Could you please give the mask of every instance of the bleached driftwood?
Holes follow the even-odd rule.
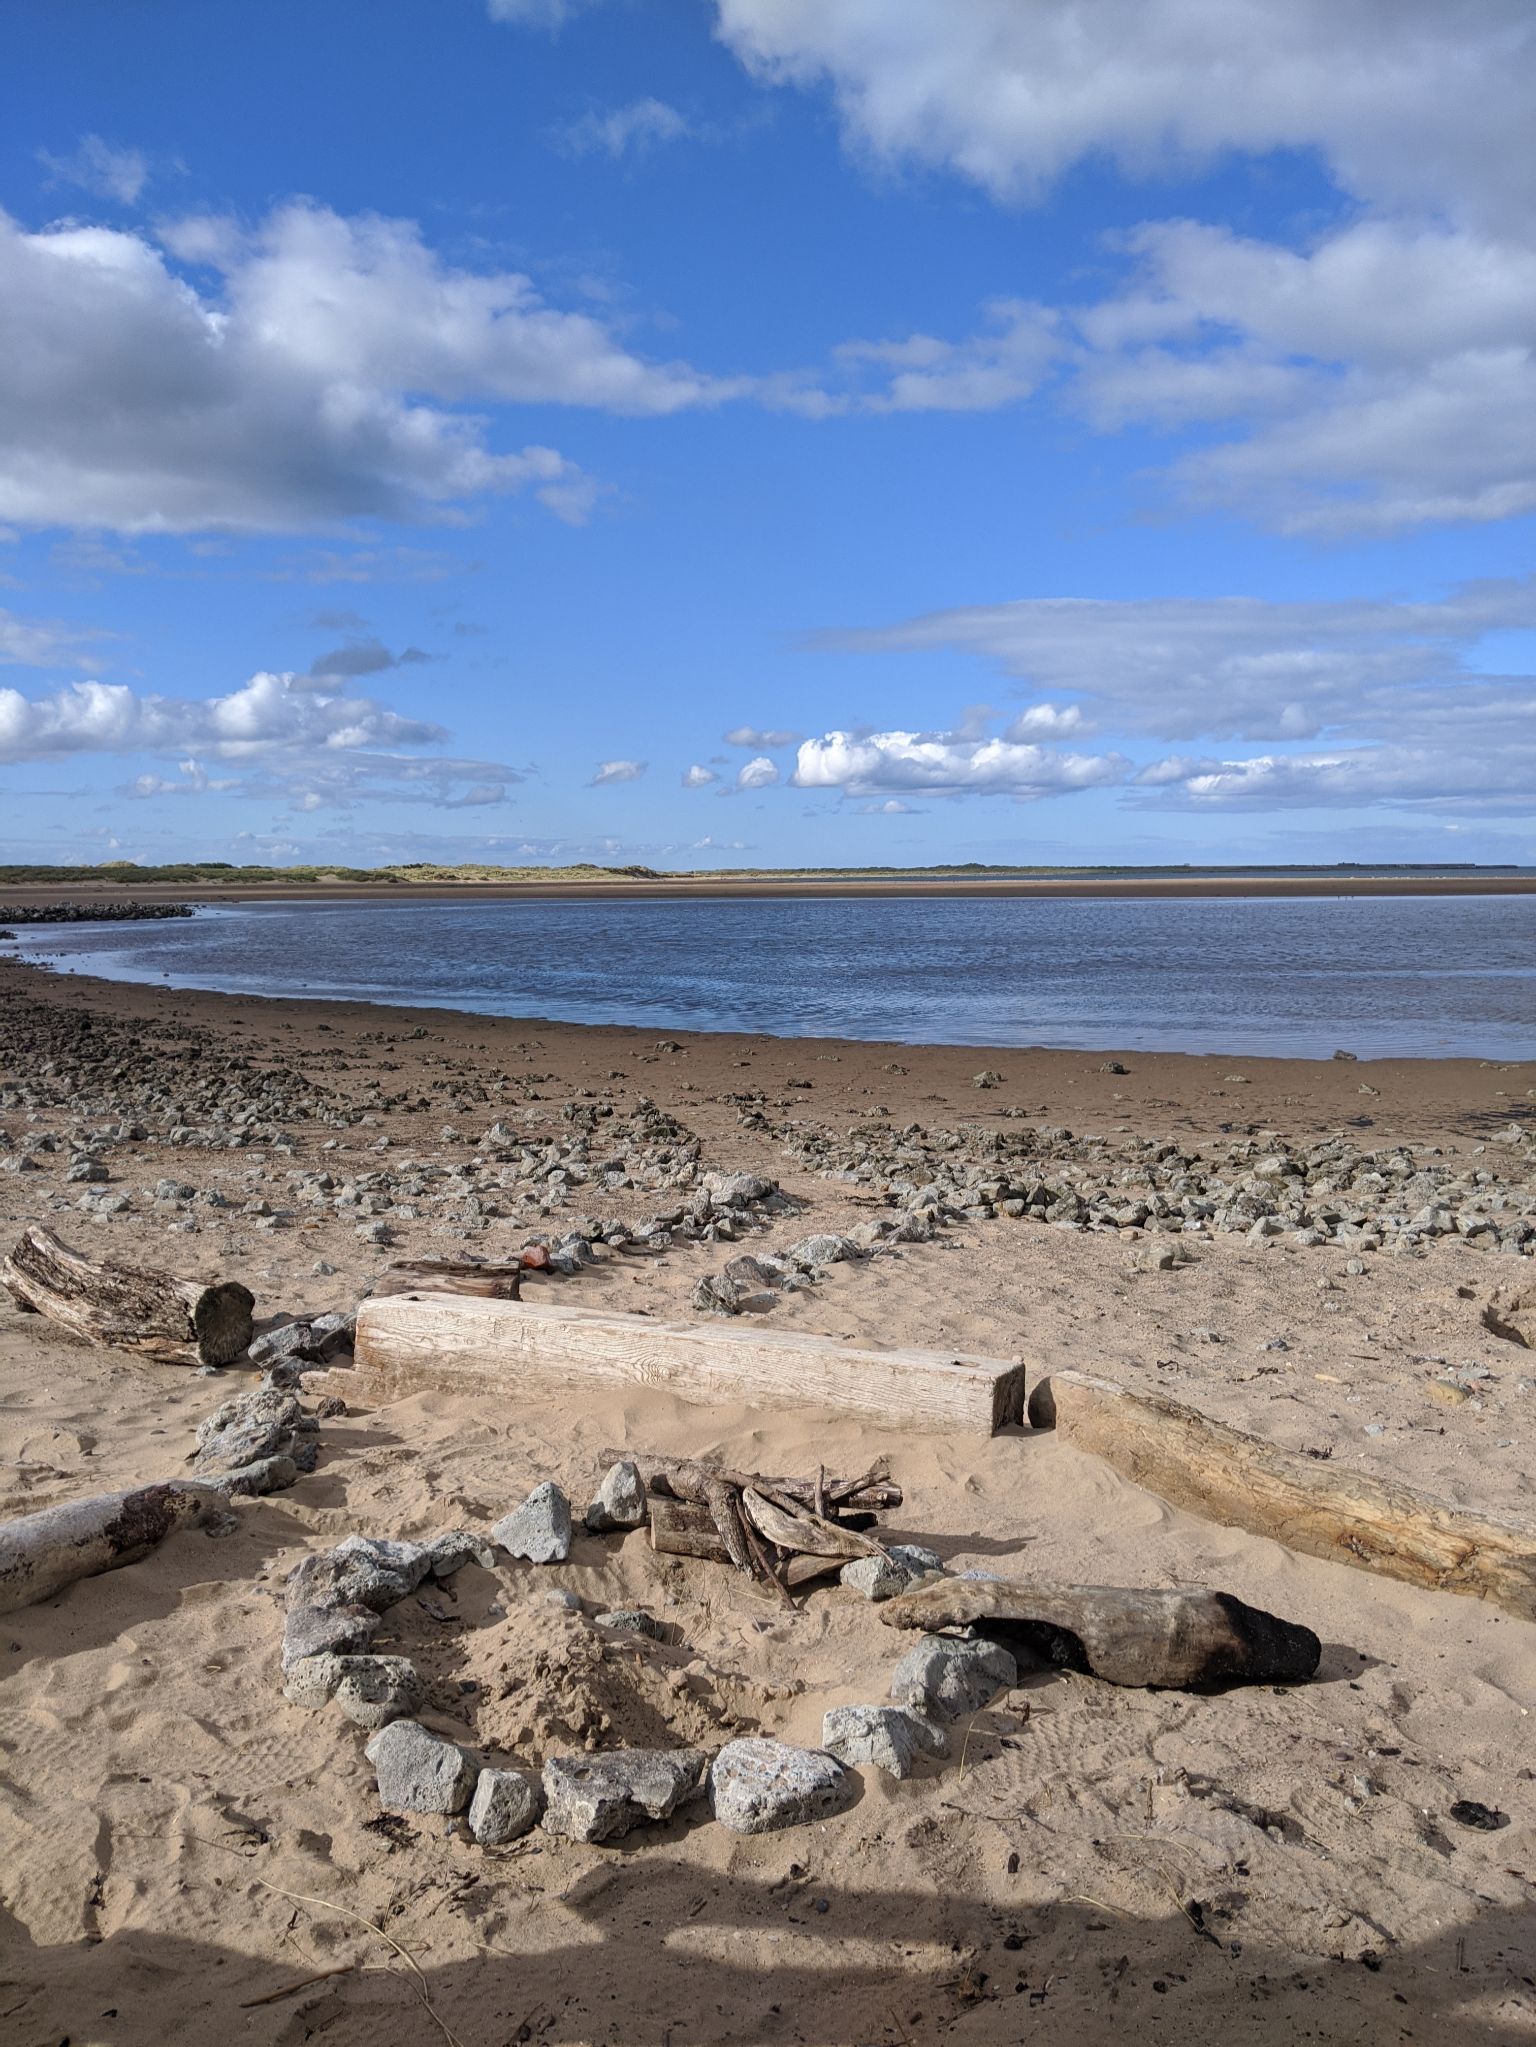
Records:
[[[704,1327],[560,1306],[435,1295],[403,1296],[363,1301],[358,1314],[355,1363],[386,1398],[426,1389],[490,1392],[502,1398],[530,1389],[567,1393],[574,1379],[659,1389],[689,1402],[842,1410],[897,1428],[969,1431],[987,1435],[1022,1416],[1024,1367],[981,1358],[910,1350],[873,1351],[791,1331]]]
[[[1479,1514],[1403,1485],[1293,1454],[1216,1421],[1183,1404],[1073,1372],[1058,1372],[1033,1388],[1028,1415],[1036,1428],[1054,1428],[1065,1440],[1100,1457],[1118,1472],[1184,1510],[1279,1541],[1295,1551],[1386,1574],[1413,1584],[1486,1599],[1525,1619],[1536,1619],[1536,1532],[1509,1519]]]
[[[447,1294],[515,1301],[520,1298],[522,1262],[506,1263],[424,1259],[393,1262],[368,1289],[368,1298],[377,1299],[412,1293]]]
[[[251,1341],[254,1296],[238,1281],[207,1285],[146,1268],[91,1261],[39,1224],[26,1229],[0,1268],[0,1278],[21,1307],[37,1312],[97,1344],[139,1354],[161,1363],[223,1366],[242,1355]]]
[[[708,1508],[688,1502],[653,1495],[648,1503],[651,1548],[659,1554],[683,1556],[727,1565],[732,1561]],[[840,1570],[845,1560],[842,1556],[801,1554],[790,1557],[782,1569],[784,1587],[791,1590],[813,1580]]]
[[[930,1583],[883,1604],[879,1615],[887,1625],[930,1631],[971,1625],[1022,1645],[1061,1667],[1081,1670],[1118,1685],[1186,1689],[1238,1682],[1296,1682],[1314,1675],[1322,1649],[1315,1632],[1250,1606],[1233,1595],[1205,1590],[1140,1590],[1099,1587],[1050,1587],[1010,1581],[947,1579]]]
[[[230,1519],[229,1500],[214,1487],[185,1481],[170,1481],[61,1504],[0,1524],[0,1611],[10,1611],[42,1600],[72,1582],[126,1565],[144,1557],[178,1527],[200,1525],[216,1527]]]

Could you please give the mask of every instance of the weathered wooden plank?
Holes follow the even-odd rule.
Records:
[[[137,1353],[162,1363],[224,1366],[243,1354],[252,1338],[254,1295],[238,1281],[206,1285],[147,1268],[91,1261],[39,1224],[27,1228],[0,1268],[0,1278],[21,1307],[38,1312],[96,1344]]]
[[[1071,1444],[1098,1456],[1120,1473],[1174,1505],[1215,1521],[1277,1540],[1291,1549],[1432,1588],[1485,1599],[1524,1619],[1536,1619],[1536,1531],[1511,1520],[1477,1513],[1400,1484],[1296,1455],[1161,1396],[1138,1393],[1087,1375],[1059,1371],[1033,1387],[1028,1416],[1036,1428],[1053,1428]]]
[[[355,1366],[389,1398],[428,1388],[509,1394],[525,1387],[561,1392],[580,1379],[654,1388],[693,1403],[819,1407],[861,1415],[891,1427],[990,1433],[1021,1418],[1024,1366],[984,1358],[910,1350],[872,1351],[797,1332],[693,1326],[567,1307],[437,1295],[403,1296],[363,1301],[358,1312]]]
[[[377,1299],[407,1293],[443,1293],[508,1300],[520,1299],[522,1263],[488,1263],[470,1260],[418,1259],[393,1263],[369,1287],[367,1297]]]

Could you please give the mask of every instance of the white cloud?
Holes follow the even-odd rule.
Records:
[[[65,666],[87,669],[98,664],[101,655],[90,650],[111,635],[71,627],[52,621],[22,619],[0,608],[0,664],[50,668]]]
[[[1426,523],[1495,521],[1536,509],[1536,156],[1527,139],[1536,91],[1536,10],[1519,0],[1175,0],[890,0],[717,0],[720,36],[760,78],[833,90],[850,142],[869,157],[948,167],[1004,200],[1039,200],[1072,166],[1109,158],[1131,179],[1183,174],[1231,153],[1313,150],[1349,203],[1346,219],[1291,247],[1184,220],[1148,224],[1120,245],[1133,271],[1125,289],[1096,304],[1051,308],[1002,300],[979,332],[956,340],[925,334],[846,345],[836,362],[855,389],[804,377],[764,381],[761,397],[816,417],[852,409],[992,409],[1029,399],[1048,379],[1103,432],[1130,426],[1203,434],[1201,449],[1173,463],[1168,479],[1186,504],[1237,512],[1295,533],[1388,532]]]
[[[715,771],[704,765],[695,763],[686,770],[681,779],[682,787],[689,789],[699,789],[718,782],[719,776]]]
[[[743,765],[736,776],[736,786],[739,790],[750,791],[767,788],[780,782],[780,771],[776,763],[766,756],[758,756]]]
[[[252,235],[206,247],[219,287],[207,293],[178,271],[165,250],[140,235],[66,223],[32,234],[0,214],[0,298],[8,338],[0,352],[0,517],[23,525],[75,524],[127,531],[288,530],[327,526],[360,515],[411,517],[446,511],[483,494],[528,489],[562,519],[585,518],[598,487],[557,450],[539,444],[499,453],[466,403],[558,404],[650,415],[717,401],[735,391],[680,365],[650,364],[621,347],[599,320],[548,306],[525,275],[453,268],[429,248],[415,225],[295,203],[276,208]]]
[[[617,759],[600,763],[592,778],[590,786],[599,787],[631,782],[640,778],[646,771],[648,763],[634,760]]]
[[[725,744],[755,751],[798,744],[804,734],[788,729],[759,729],[743,724],[724,734]]]
[[[0,688],[0,761],[53,759],[88,753],[202,753],[226,760],[261,757],[287,751],[351,751],[383,745],[431,745],[448,737],[440,726],[402,716],[375,702],[291,673],[261,672],[226,696],[203,699],[172,698],[96,681],[74,682],[32,699],[11,688]]]
[[[801,745],[792,782],[801,788],[837,788],[856,795],[895,791],[917,791],[936,795],[999,794],[1029,800],[1123,782],[1130,764],[1119,754],[1095,756],[1062,753],[1034,744],[955,734],[890,731],[857,735],[835,731]]]
[[[1536,783],[1536,675],[1491,672],[1484,662],[1490,636],[1536,631],[1536,578],[1470,583],[1438,601],[1348,600],[1273,603],[1247,598],[1126,600],[1040,599],[933,614],[888,629],[824,636],[821,644],[856,651],[959,649],[984,657],[1047,699],[1026,706],[995,741],[968,725],[941,735],[831,734],[802,748],[796,782],[856,791],[922,786],[946,793],[1018,783],[1088,787],[1129,778],[1135,803],[1208,808],[1280,808],[1308,804],[1526,810]],[[1136,741],[1195,742],[1195,751],[1161,757],[1133,773],[1122,755],[1068,756],[1040,744],[1094,730]],[[1244,740],[1265,750],[1246,758],[1214,749]]]
[[[96,196],[126,206],[134,206],[149,178],[148,163],[137,149],[112,147],[96,134],[87,134],[72,153],[62,157],[45,149],[37,151],[37,159],[49,173],[50,183],[74,185]]]
[[[564,26],[567,21],[593,3],[593,0],[487,0],[489,16],[492,20],[554,31]]]
[[[1345,600],[1282,603],[1249,598],[1112,600],[1069,598],[1035,599],[928,614],[887,628],[822,635],[818,644],[859,653],[953,649],[977,654],[1052,700],[1027,707],[1008,730],[1010,738],[1060,737],[1093,726],[1177,741],[1200,737],[1300,741],[1327,731],[1381,729],[1396,715],[1423,715],[1424,705],[1442,701],[1453,715],[1522,702],[1536,686],[1530,679],[1483,676],[1470,664],[1475,647],[1489,633],[1536,629],[1536,577],[1471,583],[1439,601]]]
[[[1536,153],[1529,148],[1536,20],[1525,0],[1349,0],[1030,0],[760,0],[716,0],[719,36],[754,73],[769,82],[831,88],[850,142],[877,161],[909,159],[954,170],[1002,199],[1036,199],[1073,165],[1107,156],[1134,177],[1183,174],[1229,151],[1316,150],[1345,190],[1381,205],[1438,207],[1450,200],[1464,213],[1518,222],[1536,206]]]
[[[834,352],[839,367],[853,375],[869,367],[883,375],[883,383],[849,401],[868,411],[885,412],[992,410],[1027,398],[1037,390],[1062,350],[1061,316],[1047,307],[1016,300],[1001,300],[987,308],[988,330],[958,343],[919,333],[899,341],[842,343]],[[828,407],[838,409],[838,397],[829,393]]]
[[[616,159],[631,151],[639,153],[660,142],[680,139],[691,131],[689,122],[675,107],[649,96],[603,111],[591,111],[562,131],[562,142],[576,154],[603,152]]]

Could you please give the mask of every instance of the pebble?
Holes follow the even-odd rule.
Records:
[[[570,1503],[561,1488],[550,1480],[537,1487],[524,1502],[492,1527],[492,1536],[510,1555],[537,1564],[564,1562],[570,1557],[573,1531]]]
[[[365,1747],[365,1756],[375,1766],[380,1804],[386,1812],[423,1815],[459,1813],[469,1801],[478,1773],[476,1762],[465,1749],[434,1734],[413,1719],[396,1719],[375,1734]]]
[[[750,1737],[731,1741],[718,1753],[709,1777],[714,1818],[735,1833],[756,1834],[813,1822],[842,1810],[854,1797],[857,1784],[837,1758],[823,1751],[802,1749],[773,1739]]]

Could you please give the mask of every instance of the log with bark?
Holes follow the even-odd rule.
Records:
[[[1400,1484],[1288,1452],[1161,1396],[1129,1392],[1116,1384],[1073,1372],[1059,1372],[1035,1386],[1028,1405],[1033,1426],[1050,1429],[1177,1507],[1276,1541],[1304,1554],[1378,1572],[1416,1585],[1480,1597],[1524,1619],[1536,1619],[1536,1531],[1512,1520],[1474,1512]]]
[[[367,1291],[367,1298],[383,1298],[406,1294],[445,1294],[515,1301],[520,1299],[522,1262],[493,1263],[470,1260],[421,1259],[391,1263]]]
[[[929,1631],[976,1626],[983,1634],[1026,1649],[1058,1667],[1082,1671],[1121,1686],[1197,1689],[1239,1683],[1289,1683],[1311,1678],[1318,1667],[1322,1646],[1314,1631],[1248,1605],[1231,1594],[1200,1589],[1147,1591],[1106,1587],[1051,1587],[1011,1581],[954,1579],[932,1582],[882,1605],[881,1620],[894,1627]]]
[[[76,1580],[118,1568],[144,1557],[178,1527],[200,1525],[216,1530],[232,1523],[227,1497],[213,1486],[184,1481],[169,1481],[58,1505],[0,1524],[0,1611],[11,1611],[43,1599]]]
[[[27,1228],[0,1268],[0,1278],[21,1308],[38,1312],[92,1342],[170,1364],[223,1366],[242,1356],[252,1339],[254,1296],[238,1281],[207,1285],[147,1268],[91,1261],[39,1224]]]
[[[727,1470],[691,1460],[656,1457],[623,1449],[601,1452],[604,1462],[627,1461],[635,1466],[647,1488],[652,1547],[659,1552],[726,1562],[768,1586],[786,1604],[790,1586],[825,1574],[860,1556],[883,1554],[883,1544],[868,1531],[871,1503],[900,1504],[901,1495],[879,1467],[853,1479],[839,1479],[820,1472],[815,1479],[787,1480]]]

